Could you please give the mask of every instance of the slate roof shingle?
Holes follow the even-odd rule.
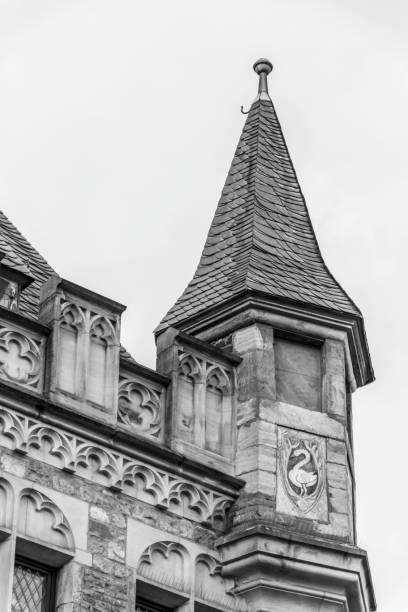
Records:
[[[189,318],[245,292],[256,291],[274,297],[300,302],[306,305],[361,316],[357,307],[330,273],[322,258],[307,209],[273,104],[268,94],[259,95],[251,107],[207,237],[200,261],[193,278],[182,295],[162,320],[155,333],[159,333],[169,326],[178,326]]]

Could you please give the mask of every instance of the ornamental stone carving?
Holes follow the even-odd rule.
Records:
[[[100,421],[111,424],[116,423],[117,415],[120,333],[120,316],[125,307],[104,297],[88,291],[63,279],[53,276],[42,287],[40,311],[40,321],[51,328],[49,343],[49,361],[47,369],[47,391],[50,399],[64,405],[72,410],[87,414]]]
[[[40,388],[41,384],[42,365],[41,360],[41,343],[28,336],[16,330],[0,327],[0,377],[4,379],[36,390]]]
[[[233,451],[232,425],[233,419],[233,371],[227,369],[221,365],[201,356],[179,349],[178,354],[177,401],[174,407],[173,419],[176,437],[187,444],[179,450],[188,453],[192,445],[203,449],[224,458],[231,459]]]
[[[163,403],[161,397],[162,393],[140,382],[123,378],[119,384],[118,415],[118,421],[137,433],[143,435],[156,439],[162,439],[163,417]]]
[[[107,344],[111,344],[117,342],[117,334],[113,323],[105,316],[97,314],[98,315],[91,315],[90,323],[89,325],[90,335],[95,338],[105,341]]]
[[[132,497],[163,509],[167,509],[173,513],[207,525],[222,527],[225,521],[227,512],[232,504],[233,498],[189,481],[169,472],[151,466],[104,447],[96,445],[78,437],[45,425],[35,419],[18,414],[5,408],[0,408],[0,442],[3,446],[69,472],[77,474],[82,477],[116,491],[123,491]]]
[[[62,326],[66,326],[78,330],[85,328],[86,316],[86,311],[77,304],[70,302],[62,302],[61,309],[60,322]]]
[[[191,565],[188,552],[183,545],[170,541],[161,541],[154,543],[147,548],[141,556],[138,568],[138,575],[161,585],[165,585],[183,593],[189,592],[191,579],[189,573],[190,565]]]
[[[74,551],[74,540],[71,528],[66,518],[61,510],[45,495],[34,489],[24,489],[20,495],[18,507],[17,534],[21,536],[44,541],[47,545],[52,544],[70,551]]]
[[[326,451],[324,439],[292,430],[285,430],[280,427],[278,454],[279,458],[278,481],[278,497],[277,510],[301,516],[323,520],[327,520],[326,465]]]

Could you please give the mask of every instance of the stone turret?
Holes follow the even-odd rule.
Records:
[[[375,606],[365,552],[356,546],[355,522],[354,467],[351,428],[351,393],[374,379],[361,312],[325,266],[269,92],[266,79],[273,66],[267,59],[257,61],[253,68],[259,76],[259,92],[251,107],[197,269],[191,282],[156,330],[159,352],[158,369],[163,369],[162,352],[170,325],[240,360],[234,365],[234,386],[230,400],[233,453],[222,458],[245,485],[231,513],[229,530],[218,543],[222,552],[224,575],[236,579],[236,593],[244,596],[253,610],[363,611]],[[214,441],[205,447],[198,433],[189,443],[210,457],[222,455]],[[191,397],[199,392],[192,376]],[[173,404],[172,413],[180,412],[180,399]]]

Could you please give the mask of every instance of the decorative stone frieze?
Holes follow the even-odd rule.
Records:
[[[0,324],[0,376],[3,380],[23,386],[33,391],[41,392],[43,385],[44,353],[44,339],[40,337],[34,337],[27,332],[13,327]]]
[[[33,419],[4,408],[0,408],[0,444],[17,452],[22,453],[116,491],[121,491],[137,499],[206,525],[215,524],[222,524],[233,501],[232,497],[221,494],[208,488],[147,464],[62,431]]]

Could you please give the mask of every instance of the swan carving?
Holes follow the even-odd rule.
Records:
[[[308,494],[308,489],[316,485],[318,477],[317,472],[308,472],[302,468],[310,462],[311,462],[311,453],[305,449],[298,449],[293,451],[293,455],[297,457],[303,455],[304,458],[295,465],[288,473],[288,480],[294,485],[301,490],[300,496],[303,497]]]

